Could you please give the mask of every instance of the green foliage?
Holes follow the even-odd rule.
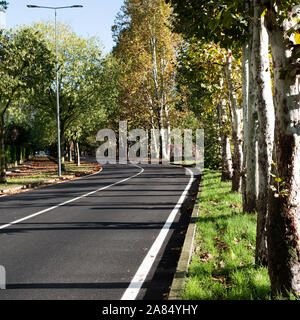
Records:
[[[11,144],[10,144],[6,146],[5,151],[5,159],[7,164],[13,164],[13,163],[22,161],[27,159],[30,152],[30,149],[27,149],[23,146],[18,146]]]
[[[38,92],[42,85],[50,81],[53,75],[54,67],[54,56],[47,48],[41,34],[29,28],[23,28],[14,33],[0,31],[0,76],[1,80],[0,95],[0,112],[3,113],[15,103],[21,100],[25,101],[36,91]]]
[[[176,31],[184,34],[185,37],[189,39],[193,37],[208,42],[220,43],[223,48],[233,47],[233,43],[243,43],[248,37],[249,12],[250,8],[247,5],[247,1],[231,0],[188,0],[184,1],[180,0],[166,0],[171,3],[174,9],[174,13],[173,20]]]
[[[156,0],[150,1],[142,0],[126,0],[113,28],[114,36],[117,44],[113,52],[114,56],[118,58],[121,67],[120,88],[119,100],[120,102],[120,109],[118,115],[118,120],[128,120],[128,124],[130,128],[141,127],[148,129],[152,127],[160,128],[169,126],[173,127],[179,118],[184,118],[186,110],[181,113],[179,109],[176,110],[175,105],[179,98],[175,89],[177,85],[175,81],[177,62],[177,51],[182,39],[180,36],[172,32],[170,23],[171,7],[166,4],[164,0]]]
[[[205,132],[205,167],[213,169],[218,169],[221,165],[220,131],[230,134],[230,121],[220,124],[217,106],[222,99],[227,99],[227,92],[222,84],[222,80],[224,77],[224,67],[227,51],[214,43],[206,44],[193,38],[190,42],[183,47],[179,55],[179,64],[177,77],[178,83],[178,89],[182,96],[186,97],[186,100],[181,104],[185,105],[193,111]]]
[[[54,71],[54,58],[52,54],[47,48],[41,34],[29,28],[25,27],[15,32],[7,32],[0,29],[0,77],[1,81],[0,92],[0,178],[1,182],[6,182],[5,165],[5,149],[4,144],[5,124],[4,122],[8,112],[13,108],[18,108],[21,104],[26,105],[34,95],[39,95],[44,86],[51,81]]]
[[[107,81],[113,81],[105,76],[104,60],[102,56],[101,47],[98,40],[94,37],[87,39],[79,37],[73,32],[69,26],[59,23],[58,26],[58,48],[60,107],[60,118],[62,141],[76,140],[77,141],[82,137],[90,134],[100,129],[101,123],[99,120],[104,118],[105,110],[103,103],[104,99],[108,100],[114,93],[113,89],[111,93],[106,87]],[[40,111],[36,116],[35,129],[42,134],[42,139],[44,146],[47,142],[50,144],[55,142],[55,136],[50,132],[55,132],[56,104],[56,87],[53,81],[44,91],[42,95],[36,96],[33,102],[35,106],[40,106]],[[52,23],[38,23],[33,26],[33,28],[40,31],[47,39],[47,45],[50,51],[55,52],[55,31]]]
[[[14,145],[8,145],[5,150],[5,155],[6,163],[13,163],[17,161],[18,160],[17,157],[17,147]]]

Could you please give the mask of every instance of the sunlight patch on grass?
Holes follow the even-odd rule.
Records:
[[[190,267],[185,290],[183,294],[183,299],[190,300],[263,300],[270,299],[270,283],[267,268],[261,267],[259,268],[255,267],[256,216],[252,215],[242,213],[242,199],[240,193],[231,193],[231,182],[221,182],[221,175],[218,171],[205,170],[200,201],[200,209],[199,216],[197,220],[197,229],[195,241],[195,250]]]

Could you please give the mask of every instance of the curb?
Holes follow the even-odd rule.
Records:
[[[182,250],[173,280],[169,294],[168,300],[182,300],[182,293],[185,287],[186,281],[186,277],[188,274],[190,262],[194,251],[194,241],[196,230],[196,222],[199,212],[200,202],[199,202],[201,191],[201,186],[200,184],[193,211],[190,220]]]

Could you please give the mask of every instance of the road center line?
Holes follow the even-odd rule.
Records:
[[[129,286],[126,290],[121,299],[122,300],[135,300],[156,258],[169,231],[171,226],[174,221],[176,216],[182,205],[193,182],[194,178],[194,174],[190,169],[186,168],[189,172],[191,176],[189,182],[176,205],[170,214],[167,220],[145,258],[136,273],[131,282]]]
[[[7,228],[11,226],[30,219],[45,213],[51,211],[60,207],[76,201],[89,196],[98,192],[105,190],[109,188],[127,181],[134,178],[138,176],[144,172],[143,168],[137,165],[134,165],[137,167],[142,170],[140,172],[132,176],[104,187],[98,189],[75,198],[69,200],[59,204],[55,206],[53,206],[38,212],[25,217],[14,221],[4,225],[0,226],[0,230],[3,229]],[[102,169],[98,172],[91,175],[95,175],[101,172],[102,172],[103,168],[100,168]]]

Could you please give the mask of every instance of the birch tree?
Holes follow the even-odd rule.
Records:
[[[227,181],[232,179],[232,164],[231,147],[230,134],[228,131],[228,117],[227,104],[226,99],[221,97],[219,101],[217,102],[218,116],[220,127],[221,144],[222,152],[222,170],[221,181]],[[223,81],[221,81],[220,87],[223,88]]]
[[[255,102],[256,97],[255,94],[254,63],[254,56],[253,33],[252,29],[249,38],[249,72],[248,77],[249,88],[247,109],[246,136],[247,147],[246,166],[246,196],[243,208],[244,212],[252,213],[256,211],[257,199],[257,156],[257,112]]]
[[[206,165],[213,168],[217,165],[215,159],[219,159],[219,149],[220,151],[220,162],[217,167],[221,167],[222,177],[222,181],[226,181],[231,180],[232,176],[231,136],[231,121],[230,110],[228,100],[228,93],[224,70],[227,52],[218,45],[213,43],[202,43],[202,41],[190,40],[182,49],[179,56],[178,80],[179,86],[179,93],[187,97],[186,106],[191,109],[199,119],[200,123],[205,129],[205,141],[206,157],[205,161]],[[215,147],[215,143],[220,143],[220,148]],[[217,119],[218,125],[213,123]],[[220,139],[211,136],[214,134]],[[218,153],[213,155],[213,151]]]
[[[249,66],[250,68],[249,61],[249,43],[245,42],[243,49],[242,60],[242,86],[243,108],[243,136],[244,134],[243,149],[242,180],[242,194],[243,208],[245,208],[247,199],[246,188],[247,183],[246,178],[247,159],[248,149],[248,110],[249,88]]]
[[[275,135],[272,172],[273,176],[271,183],[272,190],[269,197],[268,232],[267,236],[268,244],[268,263],[273,295],[279,293],[287,295],[291,292],[297,296],[300,296],[300,209],[300,106],[300,54],[299,50],[300,16],[298,1],[280,1],[262,0],[261,3],[264,7],[265,21],[270,40],[273,61],[274,75],[275,127]]]
[[[117,44],[114,50],[114,54],[120,61],[123,66],[123,76],[121,80],[123,89],[120,95],[120,103],[124,106],[122,120],[129,119],[137,124],[149,129],[159,129],[160,133],[160,146],[170,146],[171,116],[175,111],[174,107],[178,98],[176,92],[176,81],[177,53],[181,40],[180,36],[172,32],[170,25],[170,21],[171,7],[162,0],[145,0],[141,1],[133,0],[127,0],[113,28]],[[169,158],[170,152],[169,148],[161,147],[162,158]]]
[[[232,127],[232,138],[234,146],[233,161],[232,189],[232,192],[241,192],[241,183],[242,161],[243,157],[242,144],[242,113],[237,101],[236,90],[234,86],[233,74],[232,69],[232,54],[230,49],[226,58],[225,70],[228,89],[229,98],[231,107]]]
[[[268,213],[268,194],[270,187],[270,172],[272,161],[275,119],[273,98],[272,91],[271,76],[269,56],[269,41],[267,31],[264,25],[264,20],[263,13],[264,9],[259,0],[254,0],[254,7],[253,42],[253,62],[254,70],[253,74],[256,85],[255,89],[256,99],[256,105],[258,116],[259,135],[258,140],[258,156],[259,182],[258,195],[257,212],[258,212],[256,248],[256,264],[260,264],[267,265],[267,246],[266,221]]]
[[[242,116],[240,105],[237,98],[237,89],[233,82],[232,65],[232,52],[236,53],[247,40],[248,32],[248,20],[249,12],[243,2],[235,1],[221,1],[190,0],[186,2],[178,0],[170,0],[174,8],[174,29],[178,32],[182,32],[188,41],[194,37],[204,42],[208,43],[212,42],[219,43],[222,48],[229,49],[228,59],[224,70],[226,74],[232,117],[232,125],[233,129],[232,133],[233,143],[235,145],[233,149],[234,153],[232,157],[233,165],[232,191],[241,191],[241,178],[243,174],[243,154],[242,145],[243,139]],[[244,186],[246,185],[244,178]]]

